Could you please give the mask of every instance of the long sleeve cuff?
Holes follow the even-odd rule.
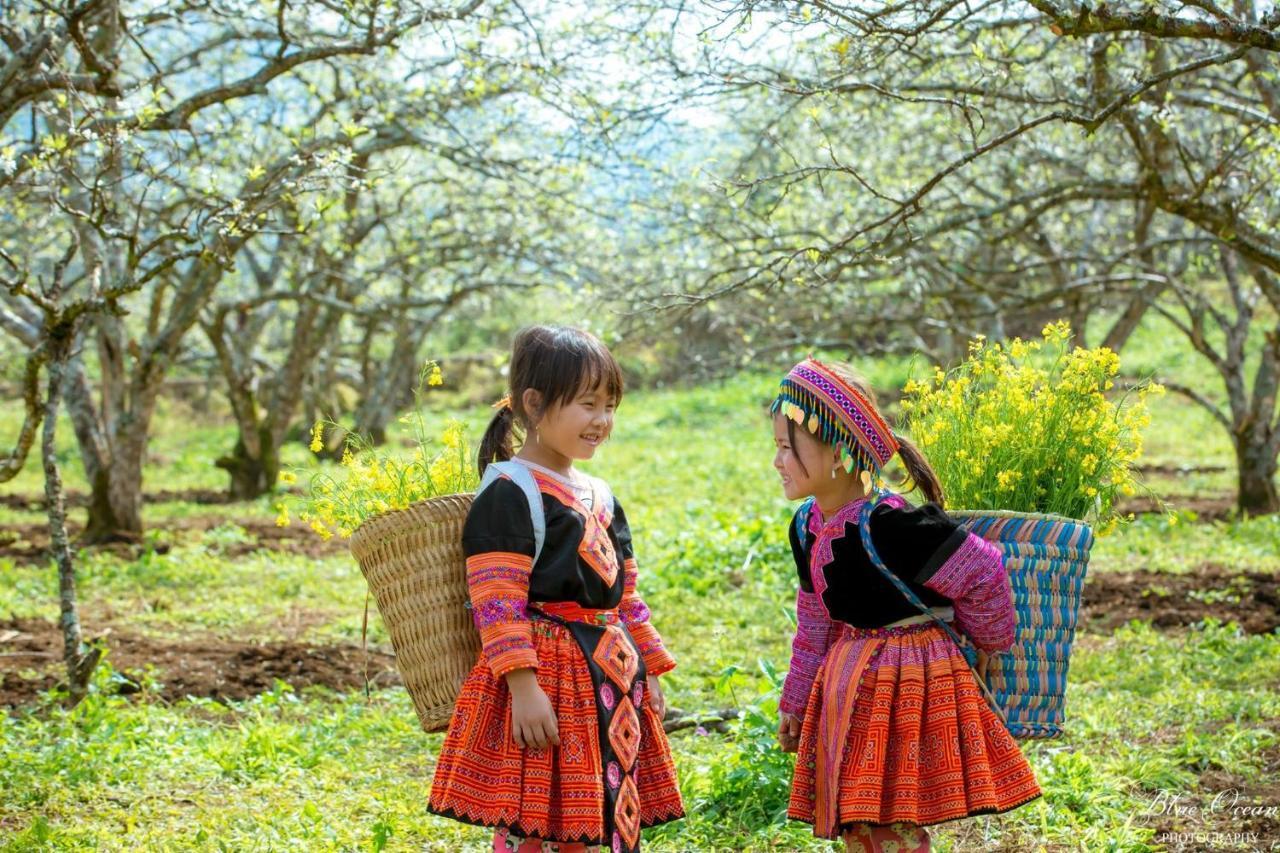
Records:
[[[975,535],[969,534],[962,545],[926,579],[916,578],[926,587],[952,600],[958,626],[978,648],[991,653],[1006,650],[1014,643],[1016,628],[1016,615],[1010,583],[999,548]]]
[[[676,665],[676,661],[665,648],[659,634],[653,626],[647,622],[635,624],[629,624],[628,629],[639,648],[648,675],[662,675],[674,669]]]
[[[803,714],[807,706],[813,683],[824,659],[829,645],[832,623],[818,595],[800,590],[797,595],[797,630],[792,645],[792,652],[789,671],[785,680],[779,706],[780,711],[799,716]]]
[[[467,558],[467,577],[472,603],[473,617],[482,641],[482,653],[494,676],[499,678],[512,670],[538,667],[538,661],[532,638],[532,626],[527,614],[528,594],[528,580],[532,567],[532,558],[525,554],[502,552],[487,552]]]
[[[650,611],[636,590],[637,565],[634,557],[626,557],[624,561],[624,594],[618,608],[619,615],[637,645],[649,675],[661,675],[674,669],[676,665],[675,659],[667,652],[660,635],[650,622]]]

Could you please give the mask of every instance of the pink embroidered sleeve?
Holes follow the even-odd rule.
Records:
[[[661,637],[650,622],[650,610],[636,591],[636,562],[633,556],[624,559],[624,589],[621,602],[618,607],[619,615],[638,647],[649,675],[658,676],[670,671],[676,667],[676,661],[665,648]]]
[[[1014,643],[1016,618],[1010,583],[998,547],[970,533],[957,550],[924,582],[924,586],[952,600],[958,626],[978,648],[990,652],[1005,651]]]
[[[830,644],[834,624],[825,609],[818,594],[801,590],[797,592],[796,608],[797,616],[797,629],[792,645],[790,669],[785,680],[779,707],[780,711],[802,717],[807,706],[811,688]]]

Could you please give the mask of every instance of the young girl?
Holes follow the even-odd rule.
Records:
[[[586,850],[637,851],[641,828],[682,817],[683,809],[662,721],[664,701],[657,677],[676,665],[649,621],[649,610],[636,592],[636,563],[626,516],[604,482],[576,471],[574,460],[591,458],[610,433],[623,388],[621,370],[605,346],[590,334],[573,328],[537,326],[522,330],[514,341],[510,372],[510,396],[501,401],[479,449],[479,467],[512,459],[512,428],[520,425],[526,437],[513,462],[529,470],[512,469],[478,493],[462,533],[473,613],[483,642],[482,656],[462,686],[438,762],[428,805],[433,813],[496,829],[494,851],[525,853]],[[543,512],[531,511],[535,493]],[[515,480],[530,481],[528,493]]]
[[[998,550],[945,515],[939,481],[918,449],[888,429],[866,385],[846,367],[806,359],[788,373],[772,406],[777,468],[788,499],[811,498],[792,521],[790,538],[799,576],[798,626],[780,707],[779,740],[784,751],[798,751],[788,816],[813,824],[817,837],[843,837],[847,851],[929,851],[928,825],[972,815],[1004,812],[1036,798],[1041,792],[1016,743],[986,701],[961,650],[930,615],[925,615],[873,564],[860,536],[863,518],[882,562],[939,618],[955,623],[983,653],[1000,652],[1013,644],[1015,620],[1010,587]],[[912,480],[931,502],[915,509],[893,494],[878,499],[871,486],[894,455],[899,454]],[[985,670],[986,656],[979,652],[979,671]]]

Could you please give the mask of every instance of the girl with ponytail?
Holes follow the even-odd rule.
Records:
[[[638,852],[641,828],[682,817],[683,810],[662,718],[665,704],[657,677],[675,667],[637,591],[637,566],[626,514],[605,482],[576,470],[574,461],[590,459],[610,434],[623,390],[622,372],[605,345],[584,330],[535,325],[515,337],[509,374],[510,394],[498,403],[479,450],[478,466],[484,476],[462,532],[472,612],[482,640],[482,655],[462,686],[436,768],[429,803],[431,812],[495,829],[494,853],[601,850]]]
[[[788,816],[812,824],[817,837],[842,838],[848,851],[929,851],[928,825],[969,816],[1008,811],[1041,795],[1032,771],[978,683],[987,654],[1009,649],[1014,640],[1015,610],[1000,552],[946,515],[941,484],[921,451],[886,424],[865,381],[846,366],[805,359],[784,376],[772,408],[776,453],[773,461],[787,499],[806,499],[791,521],[789,536],[799,578],[796,636],[780,703],[779,740],[784,751],[798,752]],[[927,502],[917,508],[883,489],[880,471],[896,455]],[[953,638],[953,623],[979,651],[977,673]]]

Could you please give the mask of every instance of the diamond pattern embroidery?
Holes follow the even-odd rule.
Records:
[[[637,713],[631,703],[621,702],[613,716],[608,728],[608,739],[621,766],[627,772],[631,771],[638,753],[641,732]]]
[[[585,531],[578,550],[580,556],[604,582],[608,586],[612,587],[616,579],[618,568],[617,556],[606,529],[595,516],[588,513],[585,524]]]
[[[634,782],[631,776],[627,776],[623,782],[617,798],[614,813],[615,825],[626,843],[628,849],[634,849],[639,841],[640,827],[640,812],[638,792]]]
[[[597,645],[592,657],[608,678],[615,682],[624,694],[629,691],[638,669],[639,658],[637,653],[621,629],[615,625],[609,625]]]

